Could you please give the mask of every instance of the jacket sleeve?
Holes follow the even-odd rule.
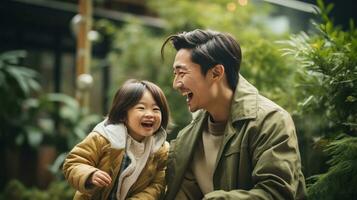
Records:
[[[89,177],[93,173],[98,169],[94,166],[97,166],[104,144],[103,140],[98,134],[93,132],[88,135],[85,139],[74,147],[67,156],[66,160],[64,161],[63,168],[63,172],[66,179],[68,180],[69,184],[77,190],[83,193],[91,194],[95,191],[95,187],[90,187],[86,186],[86,182]]]
[[[129,198],[126,199],[130,200],[152,200],[161,199],[165,192],[165,185],[166,187],[165,180],[165,173],[167,162],[169,147],[169,143],[165,142],[164,146],[158,150],[157,155],[156,155],[158,159],[157,172],[151,184],[142,191],[136,194]]]
[[[257,125],[252,132],[249,139],[250,143],[248,148],[251,153],[251,159],[253,170],[251,175],[252,177],[252,183],[254,187],[250,190],[237,190],[227,191],[219,190],[206,194],[204,198],[208,200],[219,199],[262,200],[282,200],[305,199],[305,187],[304,178],[301,172],[301,165],[300,156],[297,139],[293,122],[289,114],[285,111],[276,111],[269,114],[262,120]]]

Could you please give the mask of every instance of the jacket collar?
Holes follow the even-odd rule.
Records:
[[[258,90],[246,80],[243,76],[239,75],[239,81],[232,100],[230,117],[229,117],[225,131],[225,136],[223,142],[224,147],[230,139],[235,135],[236,131],[236,126],[235,124],[241,121],[251,119],[255,119],[257,116],[257,106]],[[222,153],[222,147],[218,154],[218,158],[220,158]]]
[[[229,119],[228,119],[223,140],[223,144],[219,150],[217,156],[217,160],[215,166],[215,172],[218,165],[220,159],[222,155],[224,147],[237,132],[235,124],[244,120],[253,119],[257,118],[257,106],[258,90],[246,80],[243,76],[239,75],[239,81],[231,103],[231,110]],[[214,180],[218,177],[214,176]],[[242,138],[242,135],[237,136]]]
[[[230,117],[233,123],[237,121],[248,119],[253,119],[257,117],[257,106],[258,90],[246,80],[243,76],[239,75],[239,81],[232,100],[231,107],[231,115]]]

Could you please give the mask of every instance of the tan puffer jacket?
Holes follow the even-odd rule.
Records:
[[[68,155],[63,166],[63,170],[65,177],[68,181],[77,191],[74,197],[75,200],[90,200],[88,199],[104,200],[108,199],[109,194],[118,176],[118,174],[124,154],[124,148],[121,149],[113,148],[109,140],[101,134],[97,132],[92,132],[80,143],[76,145]],[[130,189],[125,199],[139,199],[150,200],[159,199],[163,194],[165,190],[165,170],[169,147],[169,143],[165,142],[157,151],[152,153],[138,179]],[[89,187],[85,185],[86,181],[91,174],[97,170],[97,168],[106,172],[112,177],[112,183],[107,187],[100,188],[96,187]]]

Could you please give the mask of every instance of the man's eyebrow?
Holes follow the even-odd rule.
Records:
[[[182,69],[187,69],[185,65],[179,64],[177,64],[173,66],[174,71],[175,70]]]

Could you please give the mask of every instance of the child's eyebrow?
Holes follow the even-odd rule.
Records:
[[[140,104],[147,105],[147,103],[139,101],[137,104],[137,105]],[[156,103],[152,104],[152,106],[159,106],[157,105],[159,104]]]

